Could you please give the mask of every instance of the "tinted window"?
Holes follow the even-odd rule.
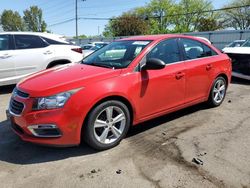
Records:
[[[15,44],[17,49],[24,49],[41,48],[45,47],[49,44],[47,44],[38,36],[28,35],[15,35]]]
[[[10,48],[10,42],[9,35],[0,35],[0,51],[7,50],[11,49]]]
[[[177,39],[169,39],[162,42],[161,42],[155,47],[151,50],[147,56],[147,59],[154,58],[155,58],[159,59],[163,61],[167,64],[168,64],[180,61],[181,60],[180,55],[180,51],[178,47]]]
[[[250,47],[250,39],[249,39],[245,41],[242,45],[242,47]]]
[[[211,48],[204,44],[198,41],[190,39],[181,39],[181,40],[183,44],[186,57],[186,59],[193,59],[205,57],[216,55],[217,55],[217,53],[211,49]]]
[[[59,44],[57,45],[64,44],[62,45],[68,44],[66,40],[65,43],[54,40],[44,37],[40,37],[43,39],[49,44],[53,44],[51,45],[55,44]]]

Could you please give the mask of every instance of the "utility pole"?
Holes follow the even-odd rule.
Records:
[[[76,29],[76,39],[78,39],[78,0],[75,0],[75,15]],[[85,1],[87,0],[83,0],[81,1]]]
[[[78,0],[75,0],[75,14],[76,28],[76,39],[78,39]]]

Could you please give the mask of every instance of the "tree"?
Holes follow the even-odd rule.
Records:
[[[26,25],[26,29],[30,31],[39,32],[45,32],[46,30],[47,25],[43,19],[42,12],[42,10],[36,6],[31,6],[30,8],[25,10],[24,13],[23,19],[24,19]]]
[[[167,29],[171,26],[172,22],[172,18],[167,16],[174,14],[175,10],[174,2],[171,0],[151,0],[151,2],[145,6],[144,7],[140,7],[135,9],[134,12],[138,17],[142,17],[147,20],[148,24],[150,25],[150,29],[149,33],[152,34],[157,34],[169,32],[169,29]]]
[[[18,12],[14,12],[11,10],[4,10],[1,16],[1,18],[0,22],[4,31],[23,31],[24,29],[24,23],[21,17]]]
[[[196,27],[196,30],[200,32],[205,31],[213,31],[221,29],[223,29],[223,25],[213,16],[209,17],[201,17],[198,21],[198,23]]]
[[[223,21],[223,25],[226,27],[230,27],[235,29],[238,30],[238,29],[242,30],[246,29],[250,29],[250,0],[231,0],[233,1],[223,8],[225,8],[234,7],[248,5],[248,6],[240,8],[230,9],[224,10],[222,14]]]
[[[140,35],[147,34],[148,29],[148,25],[145,20],[142,19],[133,14],[129,13],[126,13],[109,21],[108,25],[106,25],[104,30],[103,34],[105,37],[112,36],[121,36]]]
[[[206,19],[210,17],[211,13],[204,13],[204,11],[208,11],[213,9],[212,3],[210,1],[204,0],[181,0],[175,7],[175,13],[173,17],[173,24],[174,28],[173,31],[176,32],[188,32],[197,31],[197,28],[200,23],[199,21],[201,17]]]

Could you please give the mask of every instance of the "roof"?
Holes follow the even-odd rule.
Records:
[[[137,36],[129,37],[121,39],[119,40],[149,40],[156,41],[165,39],[169,38],[178,37],[186,38],[190,38],[194,39],[195,38],[196,40],[208,43],[212,44],[211,43],[207,38],[207,40],[203,40],[205,39],[203,37],[199,37],[187,35],[179,34],[161,34],[159,35],[153,35]]]
[[[122,40],[159,40],[172,37],[179,37],[184,35],[169,34],[161,34],[159,35],[150,35],[138,36],[134,36],[121,39]]]
[[[62,42],[68,42],[64,39],[66,39],[63,35],[53,34],[54,33],[38,32],[26,32],[16,31],[13,31],[9,32],[0,32],[0,34],[5,34],[20,35],[33,35],[40,36],[55,40]]]

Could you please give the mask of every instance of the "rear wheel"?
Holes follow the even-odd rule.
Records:
[[[99,150],[103,150],[111,148],[119,144],[119,143],[125,136],[129,128],[130,124],[130,114],[128,109],[126,105],[119,101],[112,100],[114,101],[108,101],[101,104],[94,108],[90,113],[84,128],[84,138],[85,142],[95,149]]]
[[[223,77],[219,76],[221,77],[217,77],[214,82],[212,88],[210,92],[210,94],[209,98],[208,103],[211,107],[216,107],[220,105],[222,104],[220,103],[222,103],[224,99],[226,94],[227,84],[226,80]]]

